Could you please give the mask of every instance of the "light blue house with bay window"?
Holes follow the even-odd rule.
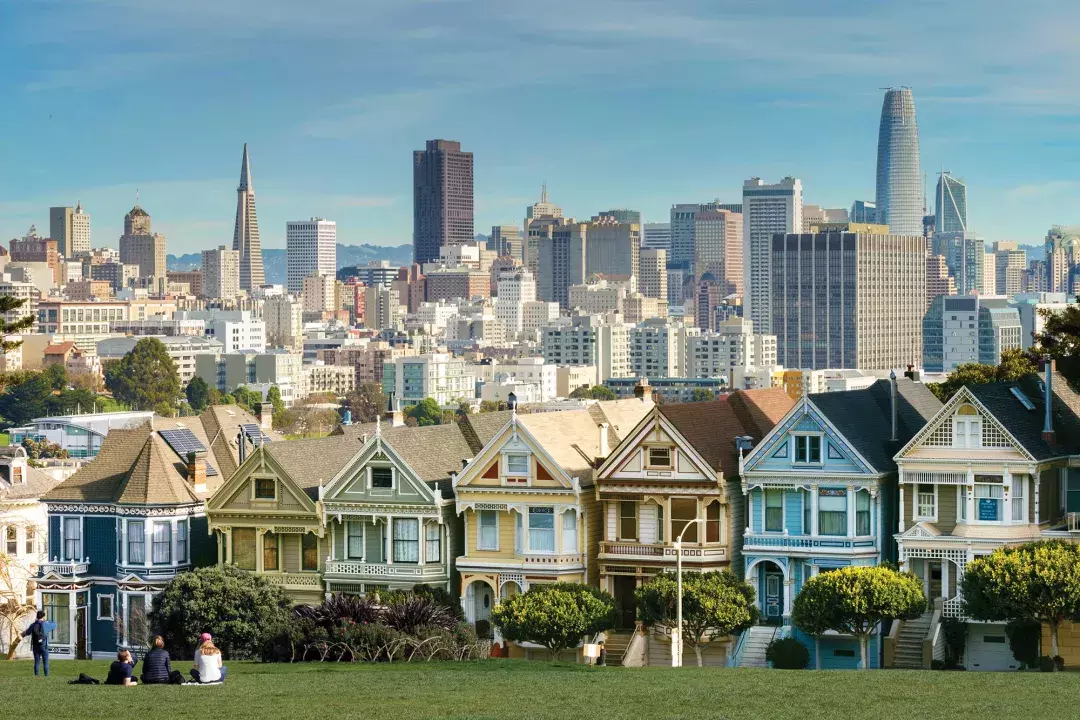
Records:
[[[935,414],[941,404],[925,386],[908,378],[878,381],[867,389],[804,396],[742,461],[740,470],[747,509],[742,551],[745,577],[757,590],[763,624],[777,630],[754,629],[753,635],[793,634],[811,649],[811,664],[816,664],[814,639],[791,626],[791,607],[805,580],[823,571],[854,565],[874,565],[897,558],[891,530],[895,527],[897,469],[892,457]],[[819,639],[821,668],[856,667],[860,660],[855,638],[829,634]],[[879,644],[875,636],[870,651],[870,666],[880,666]]]

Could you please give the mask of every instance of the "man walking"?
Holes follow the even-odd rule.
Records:
[[[34,662],[34,675],[38,677],[40,665],[44,672],[44,676],[49,677],[49,671],[48,630],[46,626],[44,610],[38,610],[36,616],[36,620],[23,632],[23,637],[30,636]]]

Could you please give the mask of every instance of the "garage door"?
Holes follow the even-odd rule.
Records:
[[[997,671],[1014,670],[1018,669],[1019,664],[1012,655],[1003,625],[987,625],[969,624],[966,653],[966,667],[970,670]]]

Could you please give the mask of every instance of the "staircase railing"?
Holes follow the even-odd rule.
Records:
[[[889,633],[884,637],[884,658],[883,665],[887,668],[893,667],[895,658],[896,645],[899,633],[903,624],[903,620],[893,620]]]
[[[747,640],[750,635],[752,628],[743,631],[739,636],[733,651],[729,657],[729,667],[738,667],[740,663],[743,650]]]
[[[922,644],[922,663],[923,669],[931,669],[935,650],[935,646],[939,641],[939,637],[944,606],[944,599],[939,597],[934,600],[933,605],[933,613],[930,625]]]
[[[645,628],[641,621],[636,621],[633,633],[620,659],[620,664],[625,667],[637,667],[645,664],[644,659]]]

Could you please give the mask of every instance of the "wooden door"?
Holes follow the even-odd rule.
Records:
[[[75,629],[76,631],[76,658],[82,660],[88,659],[87,646],[87,632],[86,607],[78,607],[76,611]]]
[[[614,576],[614,593],[620,626],[626,628],[633,628],[636,620],[636,603],[634,593],[636,585],[635,577],[623,576]]]
[[[783,573],[766,571],[764,576],[765,586],[764,598],[765,608],[765,620],[768,622],[781,622],[783,611]]]

